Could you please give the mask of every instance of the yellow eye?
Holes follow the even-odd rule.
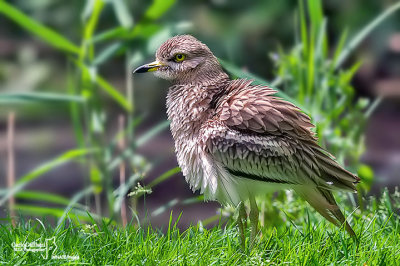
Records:
[[[183,54],[176,54],[174,59],[175,59],[176,62],[181,62],[187,57]]]

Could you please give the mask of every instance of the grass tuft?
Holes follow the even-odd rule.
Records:
[[[170,217],[168,228],[163,231],[150,227],[139,227],[132,223],[125,228],[103,222],[84,224],[77,226],[62,224],[57,228],[46,226],[39,219],[35,220],[21,221],[15,229],[10,225],[0,225],[0,262],[11,264],[59,264],[72,263],[102,265],[206,265],[210,264],[247,265],[275,264],[314,265],[338,264],[343,265],[396,265],[400,251],[400,226],[399,217],[392,211],[399,208],[400,196],[398,192],[390,197],[386,191],[380,200],[371,198],[368,202],[371,210],[362,212],[358,210],[351,214],[351,222],[358,238],[354,241],[343,229],[338,229],[321,218],[318,214],[303,207],[302,215],[293,221],[288,218],[277,226],[264,226],[259,234],[259,240],[251,250],[242,251],[238,235],[238,230],[233,222],[207,229],[201,225],[191,226],[186,230],[179,229],[178,225],[180,217],[175,221]],[[57,248],[50,250],[48,259],[42,257],[46,252],[34,252],[14,251],[14,246],[18,243],[42,243],[54,237]],[[303,203],[296,199],[281,206],[290,213],[294,207]],[[251,232],[247,231],[247,237]]]

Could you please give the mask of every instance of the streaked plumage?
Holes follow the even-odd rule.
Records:
[[[223,204],[231,204],[235,206],[248,199],[255,204],[254,197],[272,190],[283,189],[293,189],[306,200],[324,217],[338,226],[344,223],[348,232],[353,235],[354,233],[338,207],[332,194],[332,190],[344,190],[356,192],[354,184],[358,182],[359,178],[341,167],[334,158],[317,144],[309,117],[294,105],[274,96],[275,91],[265,86],[251,86],[252,81],[243,79],[230,80],[208,47],[191,36],[183,35],[169,39],[159,48],[156,54],[157,62],[137,68],[136,72],[155,71],[155,75],[172,80],[174,85],[169,88],[167,99],[167,111],[171,126],[178,162],[187,181],[193,190],[200,190],[207,200],[216,200]],[[177,55],[184,55],[183,62],[178,62]]]

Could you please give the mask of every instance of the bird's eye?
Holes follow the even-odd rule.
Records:
[[[176,62],[181,62],[187,57],[183,54],[176,54],[174,58]]]

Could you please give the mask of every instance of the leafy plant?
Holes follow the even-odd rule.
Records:
[[[82,32],[80,44],[75,44],[62,34],[33,19],[5,1],[0,1],[0,13],[49,45],[63,53],[68,61],[67,90],[69,94],[36,92],[14,93],[0,93],[0,103],[7,104],[65,103],[70,106],[72,123],[78,148],[66,152],[58,157],[42,164],[19,179],[14,187],[0,192],[0,205],[4,204],[11,196],[61,205],[64,208],[39,207],[35,205],[15,205],[18,210],[29,213],[54,215],[59,218],[58,223],[71,216],[88,221],[90,217],[107,216],[113,220],[121,209],[121,204],[130,190],[136,186],[153,165],[137,152],[137,148],[144,144],[168,126],[167,122],[160,123],[141,136],[134,138],[134,129],[142,120],[134,115],[134,93],[130,74],[126,76],[126,88],[124,93],[101,75],[101,66],[114,57],[124,55],[127,74],[133,68],[132,64],[137,56],[131,48],[134,42],[150,42],[153,37],[161,33],[173,34],[175,25],[162,26],[155,22],[172,7],[176,0],[160,1],[154,0],[145,11],[142,19],[135,23],[124,1],[87,0],[82,12]],[[71,161],[79,162],[86,171],[86,186],[70,200],[53,194],[23,190],[27,185],[60,165]],[[113,118],[109,116],[109,100],[113,100],[113,106],[117,106],[121,117],[126,121],[112,139],[108,138],[107,124]],[[101,21],[102,15],[107,10],[114,11],[118,24],[99,33],[97,27]],[[123,180],[115,190],[112,180],[117,171],[125,161],[132,175]],[[178,170],[174,169],[162,175],[151,184],[148,189],[175,174]],[[96,205],[96,214],[89,212],[89,208],[93,195]],[[103,210],[100,200],[103,194],[107,200],[107,207]],[[122,137],[126,141],[124,145],[117,147]],[[79,204],[86,197],[85,205]]]

